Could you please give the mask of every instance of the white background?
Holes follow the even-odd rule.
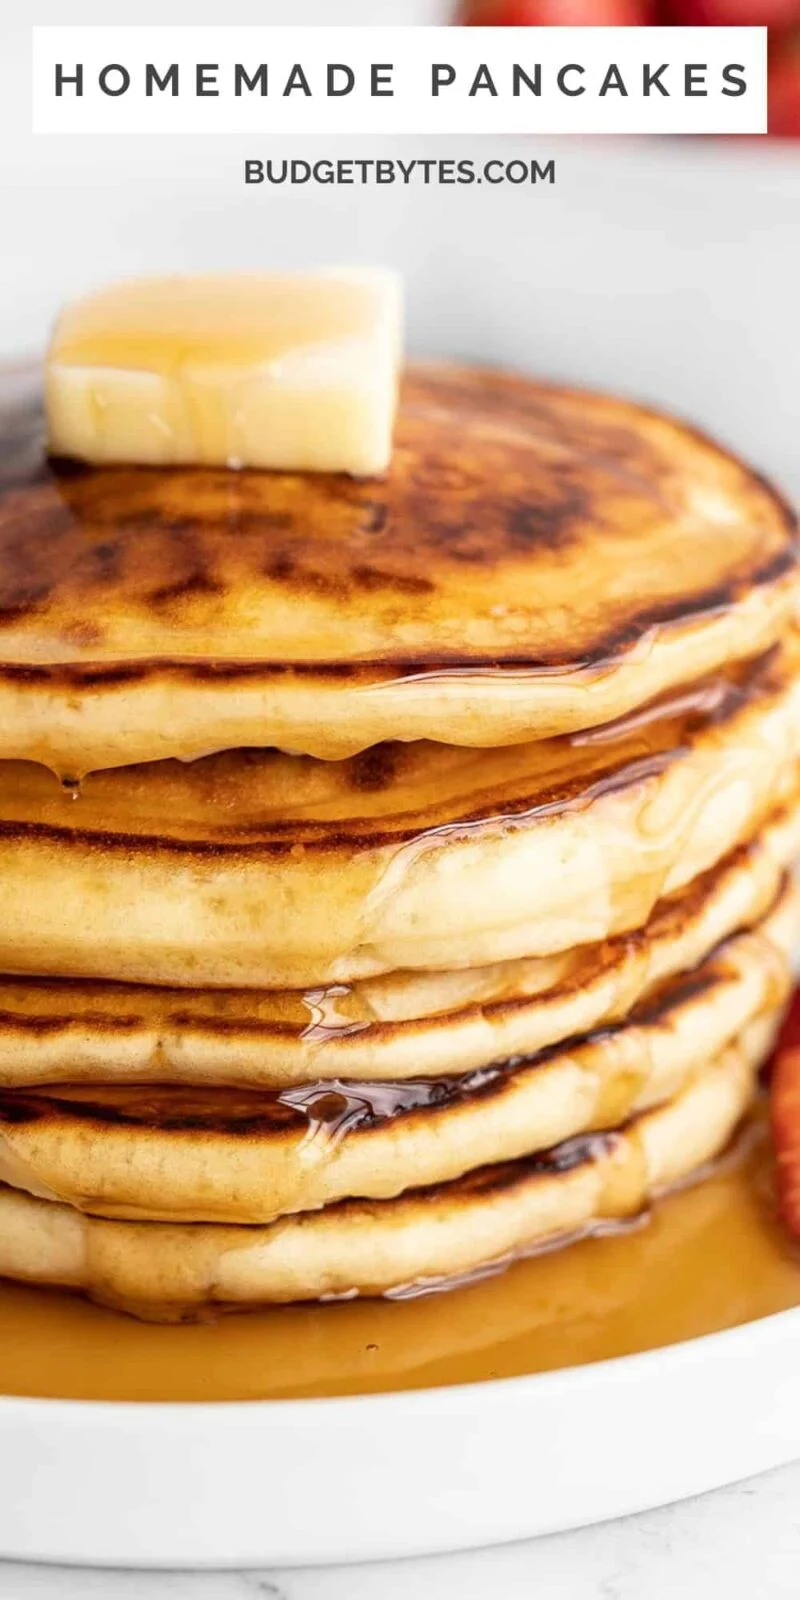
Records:
[[[7,1],[0,23],[0,352],[22,354],[39,349],[60,299],[115,274],[171,268],[247,266],[326,259],[392,260],[408,273],[412,344],[420,350],[491,358],[621,389],[666,403],[713,428],[800,492],[800,150],[689,144],[536,141],[522,152],[557,156],[558,182],[553,189],[480,191],[432,190],[405,195],[375,189],[245,190],[239,179],[243,157],[264,154],[248,139],[151,141],[78,139],[34,141],[28,133],[28,23],[121,21],[219,22],[222,0],[139,0],[135,12],[106,0],[42,0],[34,9]],[[241,1600],[262,1596],[298,1600],[473,1600],[563,1596],[568,1600],[694,1600],[720,1594],[728,1600],[779,1599],[800,1592],[800,1468],[791,1469],[682,1507],[509,1550],[364,1570],[301,1574],[116,1577],[0,1567],[1,1600]],[[439,20],[445,7],[434,0],[292,0],[292,21],[359,21]],[[224,0],[226,22],[285,21],[286,5],[275,0]],[[433,153],[475,153],[472,140],[441,140]],[[352,140],[342,154],[376,153],[373,141]],[[329,154],[312,140],[295,151]]]

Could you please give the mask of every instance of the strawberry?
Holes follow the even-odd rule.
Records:
[[[786,137],[800,137],[800,28],[777,40],[770,48],[768,94],[769,128],[770,133]]]
[[[787,26],[800,21],[800,0],[664,0],[660,8],[663,21],[690,26]]]
[[[534,6],[531,0],[481,0],[464,0],[454,21],[467,25],[493,25],[516,26],[528,25],[532,23]]]
[[[770,1114],[777,1169],[779,1208],[785,1223],[796,1236],[800,1237],[800,990],[797,990],[790,1007],[775,1050],[770,1088]]]
[[[559,26],[642,25],[652,20],[649,0],[462,0],[454,20],[466,25],[525,26]]]
[[[784,1020],[775,1049],[775,1054],[786,1048],[800,1047],[800,986],[798,986]]]

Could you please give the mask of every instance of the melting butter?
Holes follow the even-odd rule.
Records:
[[[360,476],[382,473],[389,464],[396,403],[401,343],[401,293],[396,275],[378,268],[293,273],[181,276],[137,280],[106,288],[65,308],[57,324],[46,362],[46,408],[49,453],[93,462],[250,467],[291,471],[340,471]]]

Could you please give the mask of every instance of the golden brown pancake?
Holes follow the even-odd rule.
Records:
[[[796,526],[784,502],[745,466],[685,425],[622,400],[470,368],[430,367],[410,372],[405,385],[392,466],[385,480],[194,469],[94,468],[45,461],[38,402],[6,378],[0,414],[0,756],[39,759],[70,778],[95,768],[253,745],[337,758],[392,740],[442,739],[466,746],[495,746],[597,726],[670,689],[769,647],[786,623],[798,586]]]
[[[478,1167],[521,1157],[592,1130],[607,1128],[680,1092],[690,1077],[764,1011],[776,1014],[789,992],[791,955],[800,940],[800,894],[787,883],[772,910],[755,931],[732,937],[698,967],[666,984],[622,1025],[525,1060],[496,1061],[465,1076],[358,1083],[336,1080],[262,1093],[237,1089],[102,1085],[33,1091],[0,1090],[0,1181],[101,1216],[149,1220],[266,1223],[288,1213],[306,1212],[351,1196],[383,1199],[417,1186],[446,1182]]]
[[[229,752],[189,764],[166,762],[95,773],[76,792],[65,791],[46,769],[33,763],[0,762],[0,971],[199,987],[314,987],[404,968],[444,970],[559,952],[643,925],[660,897],[676,892],[756,832],[769,813],[796,792],[800,754],[800,636],[755,663],[739,664],[601,729],[488,752],[426,743],[385,745],[343,762],[323,762],[265,751]]]
[[[645,928],[547,958],[523,958],[486,967],[431,973],[404,971],[358,982],[303,990],[191,990],[74,979],[0,978],[0,1087],[24,1087],[38,1084],[156,1082],[277,1087],[332,1078],[399,1080],[465,1073],[497,1060],[534,1053],[621,1019],[663,982],[694,966],[733,933],[753,926],[767,911],[778,892],[784,867],[800,856],[800,794],[792,806],[772,816],[761,833],[675,895],[660,901]]]
[[[620,1131],[587,1136],[516,1162],[485,1168],[453,1183],[411,1192],[394,1201],[345,1201],[321,1211],[283,1219],[265,1228],[193,1224],[138,1223],[103,1220],[8,1188],[0,1190],[0,1275],[87,1291],[94,1299],[160,1321],[196,1315],[209,1305],[228,1307],[435,1287],[464,1275],[507,1263],[516,1254],[568,1242],[608,1220],[636,1213],[649,1198],[692,1174],[724,1148],[752,1100],[757,1066],[769,1049],[777,1020],[774,1013],[756,1022],[669,1105],[648,1112]]]

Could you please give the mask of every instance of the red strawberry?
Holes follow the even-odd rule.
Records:
[[[770,1089],[770,1109],[773,1141],[776,1155],[779,1207],[785,1223],[796,1236],[800,1237],[800,989],[795,994],[779,1038],[774,1057]]]
[[[616,26],[645,24],[652,20],[649,0],[462,0],[454,20],[465,25],[531,26]]]
[[[662,0],[663,21],[692,26],[718,25],[725,26],[786,26],[800,21],[800,0]]]
[[[517,26],[532,24],[534,7],[533,0],[481,0],[465,0],[454,20],[465,25],[494,25]]]
[[[779,41],[770,51],[768,93],[769,133],[786,137],[800,137],[800,28]]]
[[[775,1049],[776,1055],[785,1048],[800,1047],[800,985],[798,985],[784,1020]]]

